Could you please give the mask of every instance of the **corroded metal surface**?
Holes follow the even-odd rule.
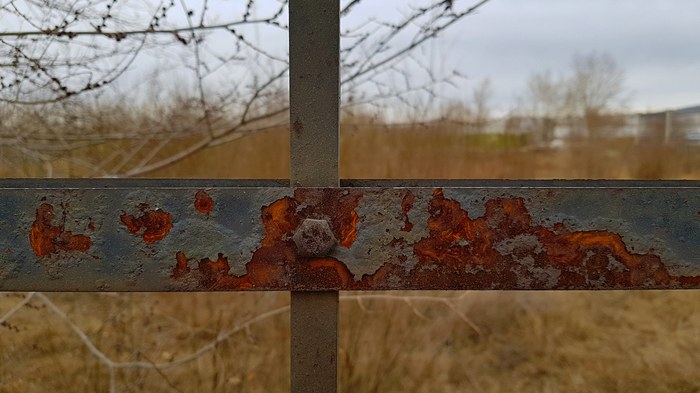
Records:
[[[56,183],[34,183],[24,188],[21,181],[1,181],[0,194],[0,290],[100,290],[121,291],[421,289],[565,289],[700,288],[700,186],[697,182],[653,183],[596,182],[470,183],[465,187],[367,187],[339,188],[237,187],[232,184],[188,187],[150,182],[113,182],[97,187],[78,182],[62,187]],[[324,256],[311,256],[299,249],[293,238],[305,220],[326,220],[335,244]]]
[[[289,6],[289,52],[290,174],[290,185],[294,187],[339,187],[339,181],[340,35],[340,1],[314,0],[291,0]],[[306,292],[292,291],[290,298],[290,385],[292,393],[335,393],[337,389],[339,295],[337,291]],[[292,237],[297,255],[301,257],[325,257],[336,242],[329,223],[323,219],[308,217],[299,223]]]

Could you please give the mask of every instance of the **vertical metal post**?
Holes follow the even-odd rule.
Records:
[[[339,157],[339,4],[338,0],[291,0],[289,8],[290,68],[291,186],[330,187],[339,185],[338,167]],[[338,292],[291,292],[291,391],[295,393],[337,392]]]

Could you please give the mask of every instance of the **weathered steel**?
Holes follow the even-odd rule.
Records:
[[[340,2],[323,0],[291,0],[290,9],[290,131],[291,185],[305,187],[337,187],[339,179],[339,106],[340,100],[339,77]],[[291,391],[295,393],[336,392],[337,385],[338,292],[291,292]],[[323,229],[322,220],[310,221],[314,217],[305,217],[296,232],[297,255],[305,257],[317,257],[330,251],[332,244],[328,231],[328,223]]]
[[[322,291],[304,292],[296,291],[291,293],[291,312],[290,316],[291,338],[291,393],[298,393],[331,393],[337,391],[337,357],[339,298],[337,291]]]
[[[152,181],[112,181],[108,188],[90,186],[88,182],[73,182],[65,188],[58,182],[43,182],[44,186],[4,180],[0,184],[0,290],[152,291],[253,290],[475,289],[577,289],[700,288],[700,182],[569,182],[557,181],[517,182],[453,182],[450,187],[322,188],[254,187],[217,186],[209,187],[178,187],[174,182],[161,186]],[[292,237],[305,219],[326,219],[338,243],[325,257],[301,256]],[[356,184],[378,184],[359,180]]]
[[[337,241],[328,221],[324,219],[316,219],[308,218],[303,220],[295,232],[292,238],[294,241],[298,255],[306,257],[325,257],[337,243]]]
[[[323,0],[291,0],[290,7],[290,108],[291,181],[293,186],[316,187],[338,186],[339,150],[339,56],[339,2]]]

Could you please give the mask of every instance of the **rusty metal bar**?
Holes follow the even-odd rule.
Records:
[[[290,290],[295,291],[397,289],[656,289],[700,288],[700,181],[445,181],[445,187],[435,187],[432,181],[344,181],[353,187],[325,188],[253,187],[246,181],[201,181],[193,187],[178,185],[178,181],[70,181],[0,180],[0,291],[197,291],[220,290]],[[327,222],[321,228],[335,244],[310,247],[300,235],[308,220]]]
[[[291,185],[305,187],[337,187],[339,183],[338,169],[339,161],[339,72],[340,2],[323,0],[291,0],[290,5],[290,119]],[[293,292],[291,297],[291,389],[293,393],[335,392],[337,388],[338,292]],[[333,245],[331,229],[323,217],[311,215],[302,222],[294,235],[298,255],[305,257],[320,257]],[[319,243],[319,237],[325,231],[327,240],[324,245]],[[303,243],[306,239],[312,243]]]

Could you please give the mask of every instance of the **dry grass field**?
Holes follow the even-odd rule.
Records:
[[[700,392],[700,292],[639,292],[423,292],[342,293],[341,314],[339,388],[343,392]],[[106,392],[111,390],[121,392],[284,392],[289,390],[289,344],[288,293],[132,294],[48,294],[35,296],[0,325],[0,392]],[[639,146],[624,140],[552,150],[522,149],[517,139],[473,137],[432,129],[376,130],[350,127],[341,134],[341,177],[348,178],[663,178],[700,179],[700,148]],[[285,178],[289,172],[288,141],[285,130],[272,130],[202,152],[152,176],[156,177]],[[25,294],[0,294],[0,321]]]

